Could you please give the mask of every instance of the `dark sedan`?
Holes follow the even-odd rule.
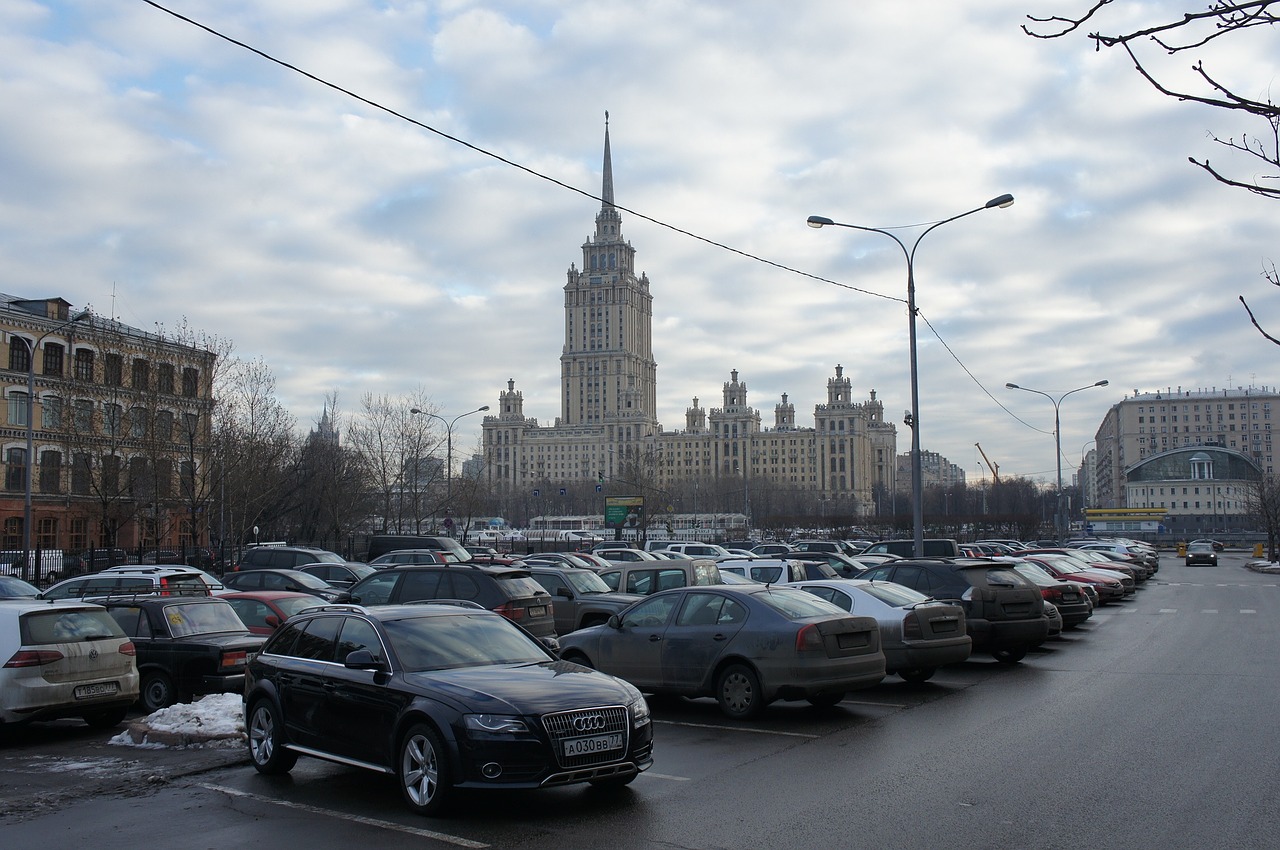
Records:
[[[1187,546],[1185,556],[1185,566],[1191,566],[1197,564],[1206,564],[1212,566],[1218,566],[1218,554],[1211,542],[1193,542]]]
[[[290,591],[309,594],[326,601],[334,601],[342,594],[340,590],[317,577],[298,570],[282,569],[262,569],[258,570],[244,570],[226,574],[222,579],[226,588],[245,591],[266,590]]]
[[[625,785],[652,764],[652,728],[648,707],[638,690],[625,682],[555,658],[530,635],[501,616],[464,602],[379,607],[333,606],[292,617],[250,662],[245,697],[249,755],[255,768],[264,775],[286,773],[303,754],[396,776],[404,800],[419,814],[434,815],[446,811],[455,788],[527,789],[586,782],[604,787]]]
[[[562,658],[622,677],[643,691],[716,698],[722,711],[733,719],[757,717],[773,700],[806,700],[817,707],[836,705],[847,692],[874,686],[887,674],[877,621],[873,617],[854,616],[819,598],[794,588],[761,585],[692,586],[657,592],[601,625],[583,629],[561,638]]]

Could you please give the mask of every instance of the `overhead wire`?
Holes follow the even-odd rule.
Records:
[[[215,37],[252,53],[267,61],[293,72],[341,94],[477,153],[495,160],[532,176],[595,201],[605,203],[604,198],[446,132],[323,78],[163,5],[155,0],[141,0],[146,4],[185,23],[200,29]],[[757,262],[816,281],[858,293],[906,304],[906,299],[836,281],[777,262],[695,233],[615,202],[616,209],[668,230]],[[1041,433],[1052,434],[1026,422],[1001,403],[968,368],[937,330],[917,308],[917,313],[952,358],[977,386],[1002,410],[1018,422]],[[883,228],[888,229],[907,229],[928,225],[936,222]]]

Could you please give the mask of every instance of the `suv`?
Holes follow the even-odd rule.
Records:
[[[149,713],[194,696],[218,693],[243,693],[246,658],[258,650],[265,638],[251,633],[228,602],[217,598],[149,597],[105,599],[102,604],[136,646],[141,705]]]
[[[0,601],[0,727],[10,724],[77,716],[94,728],[105,729],[119,725],[138,696],[139,680],[134,657],[134,645],[100,605],[79,602],[52,604],[31,598]]]
[[[824,562],[813,560],[788,559],[762,559],[720,562],[716,565],[722,573],[729,572],[767,584],[785,584],[814,579],[818,580],[845,578],[834,569]]]
[[[195,568],[139,565],[123,565],[109,568],[97,574],[66,579],[41,592],[40,599],[51,600],[95,598],[125,594],[192,595],[208,595],[214,590],[222,590],[222,585],[212,583],[211,577]]]
[[[245,698],[249,756],[257,772],[268,775],[288,773],[302,754],[394,776],[408,808],[421,815],[448,814],[455,788],[528,789],[583,783],[607,787],[625,786],[652,764],[652,726],[648,706],[640,692],[620,679],[563,662],[507,620],[467,603],[367,607],[340,605],[299,613],[282,626],[250,663]],[[452,567],[453,574],[469,574],[471,569]]]
[[[503,615],[549,645],[555,645],[556,626],[550,594],[532,578],[528,569],[467,563],[447,565],[407,565],[380,570],[356,583],[338,599],[366,606],[374,606],[436,600],[462,600],[472,602]]]
[[[262,545],[247,549],[233,571],[270,568],[275,569],[292,569],[314,563],[329,563],[346,564],[347,560],[334,552],[313,547]]]
[[[599,571],[599,576],[611,590],[647,595],[663,590],[694,585],[712,585],[721,584],[720,572],[715,561],[708,559],[682,559],[657,562],[629,562],[617,564],[614,568]]]
[[[471,559],[471,555],[455,538],[444,536],[373,535],[370,539],[367,555],[367,560],[371,561],[388,552],[399,550],[429,550],[441,552],[447,562],[464,562]]]
[[[880,540],[865,549],[860,554],[892,554],[904,558],[914,558],[914,540],[910,539]],[[958,557],[962,554],[956,541],[952,539],[923,539],[923,555],[927,558],[951,558]]]
[[[1048,636],[1048,622],[1044,616],[1044,600],[1039,587],[1018,573],[1011,564],[977,559],[901,559],[868,570],[859,578],[897,582],[941,601],[955,601],[964,608],[967,628],[975,649],[989,651],[1001,663],[1015,663],[1024,658],[1030,648],[1044,642]]]
[[[606,622],[610,615],[618,613],[631,604],[642,599],[640,595],[614,592],[593,570],[558,563],[546,562],[525,562],[532,576],[552,597],[557,635],[562,635],[586,627]]]
[[[668,551],[686,555],[696,558],[707,558],[716,559],[733,557],[724,547],[714,544],[694,542],[674,542],[662,547],[662,551]]]

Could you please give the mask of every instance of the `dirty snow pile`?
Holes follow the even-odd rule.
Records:
[[[127,729],[109,740],[112,745],[156,748],[176,747],[242,746],[246,739],[242,695],[233,693],[206,696],[192,703],[176,704],[129,723]]]

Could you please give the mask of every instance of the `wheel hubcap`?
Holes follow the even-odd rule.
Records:
[[[726,678],[724,685],[724,691],[725,701],[734,712],[740,712],[749,708],[753,697],[751,685],[744,675],[735,674]]]
[[[273,731],[273,720],[270,712],[264,709],[259,709],[254,714],[249,734],[251,755],[256,764],[264,764],[270,760],[274,750]]]
[[[402,756],[402,781],[407,794],[415,805],[425,806],[432,800],[436,792],[438,781],[439,767],[436,754],[430,742],[425,736],[416,735],[406,741]]]

